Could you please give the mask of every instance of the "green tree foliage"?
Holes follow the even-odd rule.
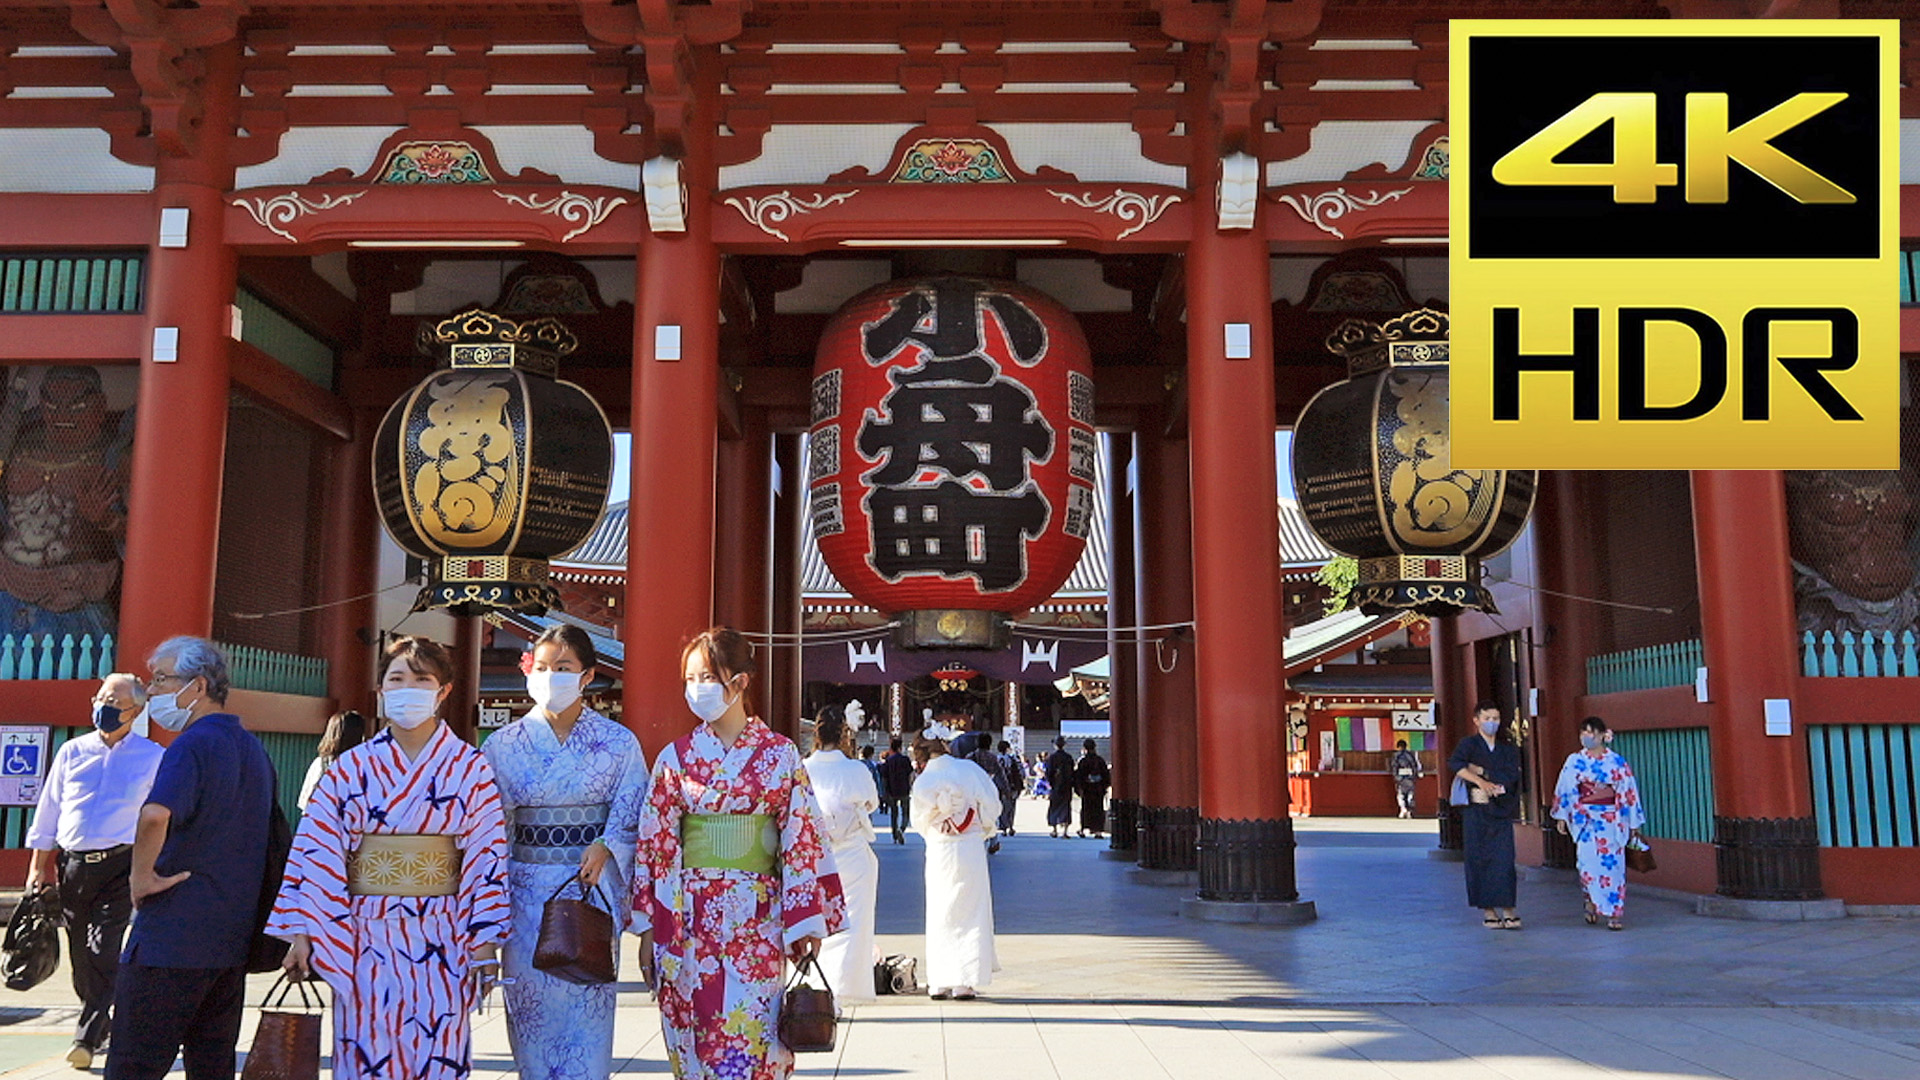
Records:
[[[1357,584],[1358,568],[1356,559],[1345,556],[1337,556],[1316,572],[1314,580],[1331,591],[1325,603],[1323,615],[1330,616],[1343,610],[1348,606],[1352,591]]]

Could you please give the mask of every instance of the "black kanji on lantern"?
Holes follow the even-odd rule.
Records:
[[[917,344],[921,363],[887,372],[893,388],[863,421],[855,443],[863,457],[882,462],[866,476],[874,571],[891,582],[909,574],[972,575],[984,592],[1012,589],[1026,580],[1023,540],[1038,539],[1052,512],[1046,498],[1030,484],[1030,464],[1052,454],[1054,435],[1027,386],[1002,374],[1000,364],[987,351],[991,317],[1013,362],[1031,366],[1047,352],[1047,328],[1020,300],[976,279],[940,279],[896,298],[888,315],[863,328],[863,350],[870,363],[884,363]],[[984,491],[957,481],[976,475],[987,483]],[[944,478],[922,477],[929,469]]]
[[[876,364],[889,360],[911,341],[922,345],[931,357],[945,362],[977,356],[984,340],[982,321],[990,309],[997,316],[1015,360],[1025,366],[1035,363],[1047,350],[1046,326],[1024,303],[1006,293],[993,291],[986,282],[965,278],[943,278],[896,298],[889,315],[864,329],[864,351],[869,362]]]
[[[876,488],[868,499],[874,542],[872,560],[876,572],[891,582],[910,574],[936,573],[951,578],[971,574],[985,591],[1007,590],[1023,582],[1026,574],[1021,540],[1036,539],[1045,527],[1050,511],[1042,494],[1030,488],[1009,494],[976,491],[952,480],[929,487]]]
[[[924,467],[938,469],[957,479],[978,472],[996,492],[1018,488],[1028,477],[1028,458],[1045,459],[1052,450],[1052,430],[1036,415],[1034,396],[1023,385],[1000,376],[983,384],[935,385],[899,385],[883,399],[883,408],[891,419],[869,418],[858,433],[858,448],[867,459],[887,458],[867,479],[878,486],[891,486],[911,482]]]

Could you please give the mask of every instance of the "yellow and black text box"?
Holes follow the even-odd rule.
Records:
[[[1451,22],[1451,199],[1452,463],[1459,468],[1675,469],[1895,468],[1898,464],[1898,23],[1878,20],[1684,21],[1565,20],[1458,20]]]

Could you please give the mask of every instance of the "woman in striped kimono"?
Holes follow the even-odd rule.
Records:
[[[284,966],[296,979],[316,971],[333,989],[335,1043],[332,1074],[335,1080],[464,1080],[471,1068],[470,1014],[498,973],[497,946],[507,933],[506,844],[495,782],[483,756],[448,730],[436,715],[453,684],[452,660],[443,645],[415,636],[389,646],[380,704],[389,729],[344,754],[323,776],[296,833],[285,876],[267,931],[292,943]]]
[[[648,802],[641,819],[633,896],[637,916],[651,924],[651,954],[658,973],[655,983],[669,1065],[680,1080],[785,1080],[793,1069],[793,1055],[777,1038],[776,1023],[785,961],[803,962],[816,956],[823,937],[843,929],[845,913],[840,887],[823,847],[811,785],[794,743],[748,714],[747,691],[753,665],[750,646],[737,631],[717,627],[697,635],[682,654],[687,700],[702,723],[663,750],[654,765]]]
[[[639,742],[630,731],[587,707],[580,693],[593,678],[598,655],[586,631],[564,622],[542,632],[523,661],[534,711],[488,737],[483,749],[496,778],[511,837],[510,885],[514,926],[505,946],[507,1025],[521,1080],[607,1080],[611,1071],[616,988],[611,984],[581,986],[532,967],[545,902],[576,879],[594,904],[610,907],[615,923],[615,948],[631,907],[628,892],[639,818],[647,790],[646,765]]]

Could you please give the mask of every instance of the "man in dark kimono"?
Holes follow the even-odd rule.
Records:
[[[1046,761],[1045,774],[1049,789],[1049,802],[1047,816],[1051,837],[1064,838],[1072,821],[1072,800],[1075,782],[1075,761],[1066,749],[1066,739],[1062,736],[1055,739],[1055,750]]]
[[[910,757],[901,750],[901,737],[895,736],[890,740],[890,755],[879,765],[893,839],[896,844],[905,844],[903,825],[910,817],[910,796],[914,775],[914,770]]]
[[[1087,738],[1083,744],[1084,752],[1075,769],[1075,786],[1081,798],[1081,826],[1078,835],[1100,837],[1106,834],[1106,819],[1105,800],[1111,779],[1107,764],[1097,752],[1095,740]]]

